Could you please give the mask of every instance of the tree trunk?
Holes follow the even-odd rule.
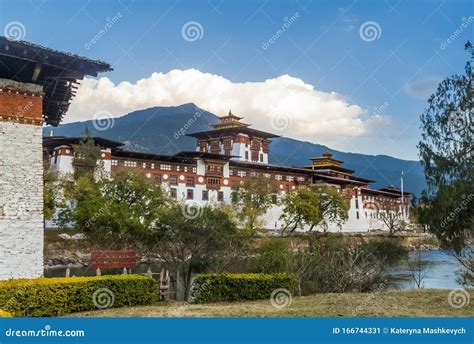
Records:
[[[190,296],[191,281],[192,275],[192,271],[190,266],[189,265],[185,267],[184,268],[184,274],[183,278],[185,291],[184,292],[185,301],[188,301]]]

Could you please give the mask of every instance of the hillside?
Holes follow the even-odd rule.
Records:
[[[157,107],[136,111],[115,119],[109,129],[102,131],[96,129],[91,121],[78,122],[65,124],[55,128],[44,127],[44,135],[49,135],[52,129],[54,135],[73,136],[81,136],[87,126],[94,136],[100,136],[126,143],[126,148],[132,150],[146,151],[164,154],[174,154],[181,150],[195,150],[195,139],[182,135],[183,130],[185,134],[212,129],[210,125],[218,122],[218,117],[212,113],[199,109],[195,104],[185,104],[180,106],[166,107]],[[279,165],[300,166],[308,165],[308,158],[318,156],[325,152],[332,152],[335,158],[345,162],[345,167],[355,170],[355,175],[377,181],[371,187],[378,188],[393,184],[399,188],[401,171],[405,171],[405,189],[418,195],[425,188],[426,184],[421,164],[417,161],[403,160],[384,155],[370,155],[337,151],[326,146],[282,137],[274,140],[270,147],[270,163]]]

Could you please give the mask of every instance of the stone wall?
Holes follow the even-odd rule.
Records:
[[[42,126],[36,123],[37,100],[42,101],[38,96],[15,94],[16,100],[23,99],[25,107],[18,103],[14,106],[23,113],[0,113],[0,279],[41,277],[43,273],[43,174],[42,151]],[[26,124],[25,121],[15,122],[9,121],[17,115],[30,119],[35,118],[35,124]],[[3,89],[4,97],[12,97],[14,94],[6,94]],[[5,103],[3,97],[0,91],[0,102]],[[38,92],[38,88],[32,87],[30,91]],[[7,119],[1,115],[12,115]],[[23,83],[22,87],[26,87]]]

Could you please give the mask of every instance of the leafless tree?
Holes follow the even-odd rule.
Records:
[[[378,212],[377,210],[378,217],[387,227],[389,230],[390,235],[392,235],[398,230],[401,228],[402,220],[400,213],[393,211],[379,210]]]
[[[415,258],[407,261],[408,270],[416,288],[420,289],[424,288],[424,281],[428,274],[431,269],[432,263],[421,260],[421,251],[419,250],[415,253]]]

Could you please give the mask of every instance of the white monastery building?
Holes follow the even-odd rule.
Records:
[[[242,118],[230,113],[220,119],[220,123],[213,125],[213,130],[189,134],[196,139],[196,151],[183,152],[173,155],[163,155],[128,151],[121,148],[124,144],[99,137],[94,138],[96,145],[100,145],[102,153],[101,164],[107,176],[111,178],[120,170],[130,170],[142,175],[169,191],[172,196],[187,203],[198,206],[208,203],[222,202],[230,205],[232,191],[247,178],[260,176],[275,184],[278,191],[277,197],[282,197],[286,193],[317,183],[329,184],[340,192],[349,206],[348,220],[341,228],[335,224],[329,225],[328,232],[366,232],[370,230],[387,230],[385,223],[379,219],[380,212],[394,212],[407,222],[409,214],[410,193],[406,192],[402,193],[393,187],[376,190],[370,188],[371,180],[353,176],[354,171],[343,167],[343,161],[335,160],[329,152],[320,157],[310,158],[311,164],[303,168],[280,166],[268,164],[269,150],[272,138],[279,136],[254,129],[247,124],[240,122]],[[45,161],[64,175],[73,174],[77,160],[74,149],[83,140],[78,137],[65,137],[51,136],[43,139]],[[263,218],[268,230],[279,230],[285,226],[280,218],[282,211],[280,206],[274,205]],[[299,228],[300,231],[308,228]]]

